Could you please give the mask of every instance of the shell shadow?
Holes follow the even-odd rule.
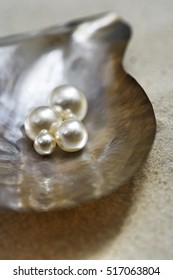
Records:
[[[131,182],[110,195],[97,201],[74,208],[70,210],[63,210],[58,212],[32,213],[17,213],[7,212],[1,213],[0,220],[1,227],[0,254],[0,259],[74,259],[89,259],[103,249],[111,240],[116,238],[121,231],[124,224],[130,208],[132,204],[135,184]],[[135,192],[139,190],[135,188]]]

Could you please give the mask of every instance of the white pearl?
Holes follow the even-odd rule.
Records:
[[[42,130],[39,134],[35,139],[34,143],[34,147],[37,153],[41,155],[48,155],[52,153],[55,150],[56,146],[56,142],[54,137],[46,130]]]
[[[58,105],[53,105],[55,106],[50,106],[53,111],[58,114],[58,117],[60,113],[60,116],[63,112],[63,108],[62,107]]]
[[[54,136],[55,136],[55,134],[58,129],[60,125],[60,123],[56,123],[58,122],[54,123],[53,123],[50,128],[49,133]]]
[[[81,120],[83,120],[87,112],[87,106],[88,108],[87,101],[85,94],[80,90],[76,88],[71,86],[64,85],[54,89],[51,93],[49,99],[49,104],[55,111],[57,107],[57,112],[61,106],[63,110],[70,109],[73,114],[75,115],[76,119]]]
[[[62,120],[64,121],[65,120],[72,119],[76,119],[76,117],[72,112],[70,109],[65,109],[67,110],[63,110],[61,114]]]
[[[41,130],[45,129],[49,131],[51,127],[52,123],[54,123],[55,122],[60,124],[62,121],[61,115],[57,113],[56,114],[53,110],[46,106],[40,106],[42,107],[35,108],[29,112],[26,118],[25,124],[24,124],[26,135],[32,140],[34,140]]]
[[[86,144],[88,139],[88,135],[87,131],[85,127],[80,121],[74,120],[67,120],[63,122],[62,123],[57,130],[55,134],[55,138],[58,145],[62,150],[70,152],[75,152],[81,150]]]

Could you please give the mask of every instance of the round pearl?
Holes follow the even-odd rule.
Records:
[[[60,123],[56,123],[58,122],[54,123],[53,123],[50,128],[49,133],[54,136],[55,136],[55,134],[58,129],[60,125]]]
[[[40,133],[41,130],[45,129],[49,131],[51,127],[52,123],[54,123],[55,122],[60,124],[62,121],[61,115],[57,113],[56,114],[53,110],[46,106],[40,106],[42,107],[35,108],[29,112],[26,118],[25,123],[24,125],[26,134],[31,140],[35,140],[36,136]]]
[[[58,105],[53,105],[55,106],[51,106],[51,108],[54,112],[58,114],[58,117],[60,113],[60,116],[63,112],[63,108],[62,107]]]
[[[62,150],[70,152],[75,152],[81,150],[86,144],[88,139],[88,135],[87,131],[85,127],[80,121],[74,120],[67,120],[63,122],[62,123],[57,130],[55,134],[55,138],[58,145]]]
[[[56,142],[54,137],[46,130],[42,130],[39,134],[35,139],[34,143],[34,147],[37,153],[41,155],[48,155],[52,153],[55,150],[56,146]]]
[[[53,90],[50,95],[49,100],[50,107],[51,107],[55,110],[59,110],[59,108],[60,106],[63,110],[70,109],[71,111],[75,116],[77,120],[83,120],[87,112],[87,106],[88,108],[87,101],[87,100],[84,93],[80,90],[76,88],[71,86],[70,86],[65,85],[58,87]]]
[[[72,112],[70,109],[65,109],[67,110],[63,110],[61,114],[61,116],[64,122],[64,120],[72,119],[76,119],[76,117]]]

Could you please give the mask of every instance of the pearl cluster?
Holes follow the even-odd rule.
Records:
[[[86,145],[88,138],[88,134],[86,129],[82,121],[86,115],[87,111],[87,100],[84,93],[78,89],[71,86],[64,85],[54,89],[50,94],[49,99],[49,106],[43,106],[32,109],[28,114],[26,118],[24,126],[26,135],[34,142],[34,148],[38,154],[43,155],[48,155],[52,153],[55,149],[57,144],[62,150],[69,152],[75,152],[80,150]]]

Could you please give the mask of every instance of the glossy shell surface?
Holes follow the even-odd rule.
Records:
[[[123,56],[130,37],[130,27],[114,13],[109,13],[79,20],[37,32],[9,37],[0,39],[0,207],[20,211],[27,210],[48,211],[52,209],[68,208],[90,200],[96,199],[117,189],[132,177],[146,159],[154,140],[156,125],[152,106],[144,91],[136,81],[124,71],[122,64]],[[88,112],[84,121],[89,135],[89,140],[86,146],[82,151],[70,154],[57,149],[51,156],[43,157],[39,155],[34,151],[32,143],[25,135],[23,126],[27,113],[31,108],[46,105],[50,91],[61,84],[67,84],[77,87],[86,93],[88,104]]]

